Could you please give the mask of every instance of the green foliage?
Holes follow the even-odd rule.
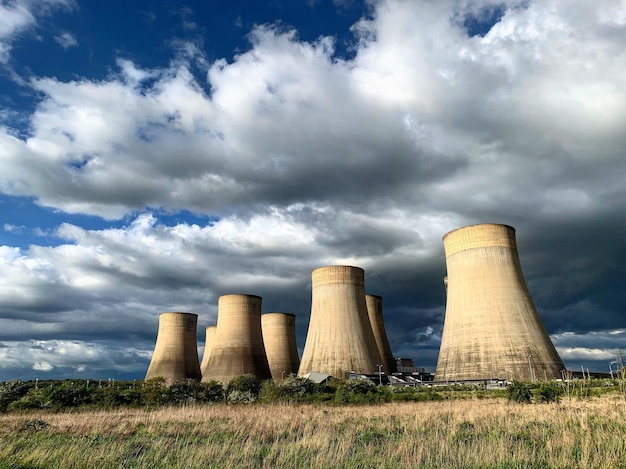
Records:
[[[259,394],[261,389],[261,383],[257,377],[249,374],[238,376],[230,381],[226,389],[226,394],[229,395],[233,391],[248,392],[256,398]]]
[[[0,384],[0,412],[5,412],[11,403],[20,399],[27,394],[30,388],[34,386],[32,383],[26,383],[19,380],[14,380]]]
[[[224,393],[220,384],[215,381],[207,383],[201,383],[194,381],[188,381],[183,383],[176,383],[169,387],[168,391],[167,402],[176,405],[195,404],[222,401]]]
[[[322,388],[322,385],[318,385],[308,379],[294,376],[290,376],[280,381],[267,381],[263,383],[259,397],[262,402],[286,401],[293,402],[306,402],[316,393]]]
[[[396,402],[411,401],[436,401],[445,399],[443,395],[432,388],[427,386],[420,386],[418,387],[394,387],[391,391],[391,400]]]
[[[507,387],[507,397],[509,401],[521,403],[530,403],[532,398],[532,388],[530,384],[523,382],[518,381],[514,381]]]
[[[42,409],[51,407],[48,399],[41,388],[36,388],[32,387],[23,397],[10,403],[7,410],[12,411],[18,411],[32,409]]]
[[[564,393],[563,388],[559,384],[549,381],[551,382],[542,382],[537,389],[535,394],[537,402],[550,403],[550,402],[559,403]]]
[[[161,406],[168,402],[168,387],[165,379],[161,377],[157,377],[144,381],[142,394],[143,396],[143,404],[150,406]]]
[[[219,402],[224,400],[224,390],[221,384],[215,380],[211,380],[211,381],[200,384],[202,391],[202,402],[208,403]]]
[[[254,394],[250,391],[240,391],[236,389],[231,390],[227,392],[226,398],[229,403],[247,403],[245,404],[256,402],[258,398],[258,395]]]
[[[90,402],[90,392],[84,381],[61,381],[61,382],[50,385],[43,388],[43,400],[50,407],[58,410],[68,408],[78,407]]]
[[[335,393],[334,403],[339,404],[357,404],[376,403],[389,402],[391,399],[391,392],[385,387],[379,387],[371,381],[367,379],[350,379],[340,383]]]

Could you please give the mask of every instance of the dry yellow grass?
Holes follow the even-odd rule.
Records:
[[[167,408],[156,411],[128,410],[98,412],[9,414],[0,416],[0,467],[57,467],[61,468],[110,467],[240,467],[244,468],[281,467],[355,468],[382,467],[390,468],[411,467],[534,467],[591,468],[626,467],[626,428],[623,399],[618,396],[582,401],[566,399],[563,404],[512,404],[499,399],[386,404],[379,406],[246,405],[237,406],[219,405],[179,408]]]

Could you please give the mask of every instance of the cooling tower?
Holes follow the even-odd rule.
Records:
[[[544,327],[531,298],[521,269],[513,227],[491,223],[460,228],[450,232],[443,237],[447,269],[447,301],[443,332],[435,379],[442,381],[449,381],[494,378],[503,378],[529,381],[560,378],[564,366]]]
[[[297,373],[299,366],[299,359],[296,342],[295,321],[295,314],[275,312],[261,315],[261,321],[263,340],[272,377],[274,380],[281,379],[288,376],[293,373]]]
[[[226,384],[234,377],[245,374],[251,374],[261,380],[270,379],[271,375],[266,355],[261,328],[261,297],[253,295],[231,294],[218,297],[218,314],[216,331],[206,367],[206,373],[202,376],[203,381],[216,380]]]
[[[381,363],[373,332],[369,320],[366,306],[363,269],[349,266],[328,266],[315,269],[312,273],[312,301],[310,321],[304,350],[298,374],[301,376],[310,372],[321,372],[343,379],[346,373],[352,371],[356,373],[376,373],[377,365]]]
[[[153,355],[145,379],[164,377],[169,386],[175,382],[183,382],[189,379],[199,381],[201,377],[200,367],[198,358],[196,338],[197,315],[192,313],[174,312],[166,312],[159,315],[159,325],[157,338]]]
[[[209,358],[211,353],[211,347],[213,346],[215,333],[216,331],[216,326],[207,326],[206,329],[205,345],[203,354],[203,358],[201,364],[201,370],[202,376],[205,376]]]
[[[369,319],[373,332],[379,355],[382,361],[380,362],[383,366],[383,371],[387,374],[393,373],[397,371],[396,367],[396,363],[391,350],[384,324],[382,301],[382,297],[375,295],[366,295],[366,303]]]

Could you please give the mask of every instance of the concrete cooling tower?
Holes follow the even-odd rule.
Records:
[[[281,379],[288,376],[293,373],[297,373],[300,361],[297,349],[295,325],[295,315],[287,313],[275,312],[261,315],[261,321],[263,340],[273,380]]]
[[[302,376],[310,372],[320,372],[344,379],[347,372],[364,373],[376,373],[377,365],[381,363],[373,332],[369,320],[366,306],[363,269],[349,266],[328,266],[315,269],[312,273],[312,302],[309,328],[298,374]]]
[[[159,315],[159,322],[158,333],[154,351],[145,379],[160,377],[165,378],[168,385],[178,382],[183,382],[189,379],[199,381],[201,377],[196,338],[197,315],[192,313],[174,312],[166,312]]]
[[[216,326],[207,326],[205,334],[205,345],[203,354],[203,358],[200,366],[202,375],[203,377],[206,373],[208,362],[211,352],[211,348],[214,342],[214,338],[216,330]]]
[[[372,328],[381,362],[383,366],[383,371],[387,374],[393,373],[397,371],[395,360],[392,353],[386,332],[384,323],[382,303],[382,297],[375,295],[366,295],[366,304],[369,318]]]
[[[254,295],[232,294],[218,297],[218,310],[217,327],[206,368],[206,373],[202,376],[203,381],[215,380],[225,384],[235,377],[245,374],[251,374],[261,380],[270,379],[271,375],[266,355],[261,328],[261,306],[262,298]]]
[[[530,381],[559,378],[564,366],[542,323],[531,298],[521,269],[516,242],[514,227],[496,224],[481,224],[457,229],[446,234],[443,238],[447,269],[447,302],[441,346],[436,369],[436,380],[443,381],[501,378]]]

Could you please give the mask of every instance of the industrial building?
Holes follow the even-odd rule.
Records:
[[[214,339],[217,327],[215,326],[207,326],[205,332],[205,344],[201,366],[201,372],[203,377],[206,373],[208,363],[211,353],[211,348],[214,342]]]
[[[436,380],[445,382],[498,378],[530,381],[561,378],[564,366],[536,310],[525,281],[519,259],[514,228],[506,225],[494,224],[479,224],[457,229],[446,234],[443,238],[447,271],[447,297],[443,333],[436,371]]]
[[[266,354],[272,377],[274,380],[281,379],[297,372],[300,364],[296,341],[296,333],[295,326],[296,318],[294,314],[279,312],[272,312],[261,315],[261,325]]]
[[[367,312],[363,268],[349,266],[325,266],[312,271],[312,296],[310,322],[298,375],[302,376],[311,372],[325,373],[342,379],[349,373],[374,373],[382,362],[378,350]]]
[[[197,326],[197,315],[192,313],[176,312],[166,312],[160,314],[158,332],[154,351],[145,379],[161,377],[170,385],[176,382],[183,382],[187,380],[201,381],[201,373],[197,350],[196,330]]]
[[[368,315],[375,339],[381,361],[382,369],[386,374],[390,374],[396,372],[396,363],[389,342],[384,323],[382,301],[382,296],[366,294],[366,304]]]
[[[202,377],[203,382],[214,380],[226,384],[235,377],[246,374],[251,374],[261,380],[270,379],[271,375],[264,345],[261,327],[261,308],[262,298],[256,295],[236,294],[231,294],[218,297],[218,313],[216,330],[210,355],[207,361],[205,372]]]

